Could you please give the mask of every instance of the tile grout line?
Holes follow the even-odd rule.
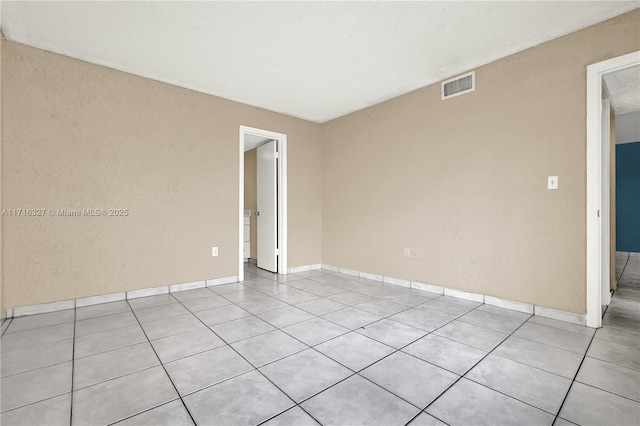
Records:
[[[184,307],[206,327],[215,335],[219,338],[232,350],[254,369],[250,371],[256,371],[263,377],[268,381],[277,389],[291,401],[294,403],[294,406],[288,408],[286,411],[296,406],[297,406],[301,409],[317,422],[322,425],[316,418],[309,413],[302,407],[292,398],[263,373],[260,369],[256,367],[240,353],[234,348],[224,339],[208,326],[182,303],[182,301],[178,301]],[[224,382],[240,376],[248,372],[244,372],[239,374],[235,375],[224,380],[202,388],[189,394],[190,395],[208,388],[210,388]],[[269,418],[259,424],[269,420]],[[282,413],[282,412],[275,414],[278,415]],[[278,327],[274,329],[279,330]],[[253,313],[252,316],[256,316]],[[261,334],[266,334],[265,332]],[[195,418],[194,421],[195,424]]]
[[[576,371],[569,387],[564,397],[556,415],[554,419],[554,424],[558,419],[570,392],[574,385],[577,377],[587,356],[587,353],[592,343],[595,338],[595,331],[586,349],[582,359]]]
[[[178,397],[182,403],[187,413],[190,417],[194,424],[194,425],[198,425],[185,403],[181,395],[171,377],[167,371],[164,364],[158,355],[156,350],[148,336],[135,312],[127,300],[127,303],[137,321],[139,326],[144,334],[147,340],[147,342],[153,351],[159,363],[173,387]],[[160,406],[175,400],[172,400],[159,405]],[[137,413],[133,415],[137,415],[141,413]],[[118,421],[124,420],[123,418]]]

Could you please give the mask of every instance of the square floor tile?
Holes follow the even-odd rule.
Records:
[[[405,305],[400,304],[387,300],[380,299],[376,299],[360,304],[356,305],[355,307],[366,312],[367,312],[384,317],[396,314],[409,308]]]
[[[583,358],[581,355],[539,343],[511,336],[494,350],[493,354],[503,357],[568,378],[573,379]]]
[[[71,392],[63,395],[32,404],[0,414],[0,424],[7,426],[23,426],[46,425],[67,425],[70,423],[71,407]]]
[[[345,292],[346,290],[339,287],[326,284],[328,285],[322,285],[317,287],[313,287],[305,290],[306,291],[321,297],[325,297]]]
[[[131,299],[127,299],[127,301],[133,310],[145,309],[151,307],[163,305],[171,303],[176,303],[178,302],[172,295],[167,293],[168,294],[162,294],[144,297]]]
[[[458,318],[459,321],[481,327],[498,332],[508,334],[512,333],[523,324],[524,320],[516,319],[507,317],[476,309]]]
[[[176,300],[183,302],[190,300],[194,300],[196,299],[210,297],[216,294],[208,288],[205,287],[189,290],[173,292],[171,294]]]
[[[190,313],[182,304],[178,303],[170,304],[136,310],[135,315],[140,323],[145,323],[157,320],[188,314]]]
[[[352,330],[357,329],[380,320],[382,317],[351,307],[324,315],[323,318]]]
[[[291,292],[295,292],[299,291],[295,288],[287,285],[273,282],[275,283],[270,284],[258,285],[252,288],[270,296],[275,296],[286,293]]]
[[[60,311],[26,316],[15,318],[13,318],[6,332],[8,334],[20,331],[28,330],[65,323],[73,322],[75,319],[75,314],[73,309]]]
[[[398,349],[407,345],[426,335],[426,331],[403,324],[388,319],[384,319],[365,326],[355,332],[364,335],[385,344]]]
[[[188,314],[154,321],[141,324],[149,340],[157,339],[198,329],[202,329],[206,327],[201,321],[192,314]]]
[[[59,341],[73,338],[74,334],[74,323],[66,323],[57,325],[12,333],[6,333],[2,338],[2,344],[0,349],[3,354],[7,352],[24,349],[30,347]]]
[[[457,316],[463,315],[474,309],[473,307],[459,305],[459,304],[450,303],[442,301],[442,298],[438,298],[415,306],[416,309],[421,309],[431,311],[440,312]]]
[[[574,382],[560,413],[560,417],[580,425],[637,425],[640,418],[640,403],[613,394],[578,382]]]
[[[208,351],[204,352],[164,364],[166,369],[177,389],[183,396],[206,387],[246,372],[254,368],[232,349],[228,345]]]
[[[492,305],[484,304],[477,307],[476,309],[479,310],[496,314],[519,320],[525,321],[532,316],[531,314],[510,309],[502,308]]]
[[[113,329],[125,327],[138,324],[138,321],[132,312],[124,312],[105,316],[78,321],[75,324],[75,336],[80,337],[91,334],[99,333]]]
[[[284,328],[281,330],[310,346],[313,346],[343,334],[349,332],[349,329],[343,327],[321,318],[315,318],[310,320],[304,321]]]
[[[422,412],[415,418],[411,422],[408,426],[447,426],[447,424],[437,419],[426,412]]]
[[[232,425],[256,425],[295,405],[289,398],[266,379],[258,371],[252,371],[188,396],[183,399],[198,424]]]
[[[307,302],[302,303],[295,305],[299,308],[311,313],[315,315],[324,315],[328,313],[334,312],[348,307],[348,306],[340,303],[329,300],[329,299],[321,298]]]
[[[592,339],[591,336],[568,331],[527,322],[514,333],[514,336],[544,344],[565,350],[581,354],[585,353]]]
[[[228,283],[230,284],[214,285],[207,288],[218,294],[232,293],[248,289],[244,284],[240,283]]]
[[[466,374],[467,378],[522,401],[555,415],[559,410],[571,384],[570,380],[542,370],[504,358],[490,354],[470,371]]]
[[[257,316],[274,326],[280,328],[310,319],[314,318],[313,314],[292,306],[290,306],[283,308],[259,314]]]
[[[25,372],[40,368],[62,363],[71,360],[73,355],[73,338],[61,341],[45,344],[24,349],[5,353],[0,358],[0,371],[3,377]]]
[[[408,307],[413,307],[431,300],[433,299],[430,297],[421,296],[411,293],[397,292],[383,297],[383,300],[387,300],[396,303],[404,305]]]
[[[585,326],[557,320],[540,316],[533,316],[526,322],[554,328],[557,328],[563,330],[588,336],[593,336],[596,330],[596,329]]]
[[[333,295],[327,297],[327,299],[331,300],[347,305],[352,306],[369,301],[370,301],[376,297],[356,292],[349,291]]]
[[[474,425],[552,425],[555,416],[478,384],[462,378],[426,410],[429,413],[449,424]]]
[[[258,367],[303,350],[308,348],[308,346],[279,330],[275,330],[270,332],[237,342],[230,345],[253,365]]]
[[[457,380],[459,376],[402,352],[396,352],[360,372],[361,375],[416,406],[423,409]]]
[[[325,389],[352,374],[350,370],[325,356],[313,349],[308,349],[260,368],[260,371],[295,401],[299,402]]]
[[[435,331],[434,334],[486,351],[490,351],[504,340],[508,334],[501,333],[456,320]]]
[[[488,353],[486,352],[436,335],[430,334],[403,349],[403,351],[440,367],[446,369],[459,375],[463,374],[472,367]]]
[[[77,359],[103,352],[105,352],[147,341],[147,339],[142,329],[139,325],[110,330],[105,332],[80,337],[75,339],[74,357]]]
[[[317,422],[303,410],[298,407],[294,407],[282,413],[263,424],[260,426],[289,426],[293,425],[308,426],[320,426]]]
[[[358,371],[379,360],[395,351],[395,349],[360,334],[352,332],[328,341],[316,346],[315,349],[354,371]]]
[[[610,362],[619,365],[637,370],[640,370],[640,348],[625,345],[599,339],[596,337],[592,342],[587,352],[587,356]]]
[[[4,412],[53,397],[67,393],[71,391],[72,373],[72,362],[66,362],[64,363],[3,378],[0,393],[0,411]]]
[[[269,296],[259,291],[251,289],[246,289],[241,291],[230,293],[226,293],[221,296],[234,303],[239,303],[246,302],[268,298]]]
[[[294,289],[294,290],[287,292],[275,295],[274,297],[283,302],[290,304],[297,304],[302,303],[313,300],[319,299],[319,296],[309,293],[305,291]]]
[[[596,339],[599,339],[608,341],[623,345],[634,347],[640,350],[640,333],[635,331],[631,330],[608,326],[605,326],[597,330],[595,335]]]
[[[254,316],[248,317],[222,323],[211,326],[211,329],[227,343],[231,343],[252,337],[274,330],[274,327],[262,320]]]
[[[77,321],[104,316],[119,313],[129,312],[132,310],[126,300],[107,303],[99,304],[82,307],[76,309],[76,319]]]
[[[82,389],[74,392],[72,420],[72,425],[101,424],[109,424],[121,420],[177,398],[178,395],[162,367],[158,366]]]
[[[203,328],[163,338],[151,341],[152,344],[160,360],[164,363],[219,347],[226,344],[208,328]]]
[[[189,426],[194,425],[193,421],[180,400],[176,400],[144,412],[117,423],[114,426],[173,426]]]
[[[210,326],[221,323],[242,318],[251,316],[251,313],[235,305],[228,305],[226,306],[205,310],[194,313],[198,318],[207,325]]]
[[[74,390],[79,389],[122,376],[154,366],[160,363],[151,346],[147,341],[139,344],[79,359],[74,362],[74,380],[73,384]]]
[[[302,407],[307,411],[323,425],[378,425],[385,426],[404,425],[416,415],[420,410],[408,403],[358,375],[354,375],[303,403]]]
[[[244,309],[254,314],[265,312],[289,306],[285,303],[277,299],[267,296],[267,297],[250,301],[243,302],[239,302],[238,305]]]
[[[628,368],[593,358],[587,356],[582,364],[576,379],[576,381],[640,402],[640,371]]]
[[[433,311],[429,311],[413,308],[389,317],[389,319],[395,321],[429,332],[441,327],[455,319],[458,315],[447,314]]]

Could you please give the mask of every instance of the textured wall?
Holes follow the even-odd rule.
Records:
[[[244,167],[244,184],[245,190],[244,195],[245,209],[251,209],[251,229],[250,234],[251,258],[257,259],[257,216],[254,215],[257,210],[257,148],[249,151],[245,152],[244,156],[245,160]]]
[[[323,263],[433,284],[580,313],[586,312],[585,258],[586,242],[586,168],[586,65],[640,49],[640,11],[635,11],[476,69],[477,91],[441,102],[439,85],[433,85],[324,124],[323,129]],[[559,190],[546,190],[547,175],[559,175]],[[418,260],[402,256],[405,247],[420,251]]]
[[[4,72],[2,76],[4,133],[2,198],[5,208],[83,209],[114,208],[130,209],[128,217],[4,217],[5,305],[11,307],[228,276],[238,274],[238,139],[240,124],[288,134],[289,164],[289,266],[321,262],[321,140],[320,125],[169,85],[6,41],[3,50]],[[220,246],[220,256],[214,259],[210,252],[212,246]]]

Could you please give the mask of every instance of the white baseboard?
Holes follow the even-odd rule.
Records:
[[[534,314],[534,305],[522,302],[518,302],[499,298],[491,296],[485,295],[484,298],[484,302],[485,304],[507,309],[513,310],[529,314]]]
[[[362,278],[371,280],[379,282],[383,282],[383,278],[384,278],[382,275],[365,272],[360,272],[360,277]]]
[[[141,289],[80,298],[11,308],[7,308],[5,312],[6,318],[10,318],[58,311],[111,302],[170,293],[200,288],[211,285],[217,285],[238,282],[238,276],[231,276],[201,281]]]
[[[302,272],[306,272],[311,271],[311,265],[300,265],[302,266],[290,267],[288,268],[288,272],[289,274],[293,274]]]
[[[411,288],[417,289],[418,290],[430,292],[443,295],[444,293],[444,287],[440,286],[413,281],[411,283]]]
[[[586,326],[586,315],[577,314],[554,309],[552,308],[541,307],[536,305],[534,308],[534,313],[535,315],[553,319],[567,322],[579,325]]]
[[[391,284],[409,288],[411,287],[411,281],[402,279],[395,278],[391,277],[383,276],[383,283]]]
[[[340,267],[338,272],[348,275],[353,276],[360,277],[360,271],[355,270],[351,269],[345,268]]]
[[[447,288],[444,288],[444,295],[472,301],[482,303],[484,303],[484,295],[476,293],[467,292],[459,290]]]
[[[334,272],[340,272],[340,268],[336,266],[326,264],[322,264],[321,269],[323,269]]]

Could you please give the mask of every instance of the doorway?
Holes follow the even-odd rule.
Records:
[[[612,248],[610,243],[612,234],[611,213],[611,142],[609,136],[609,98],[604,80],[607,75],[640,65],[640,51],[621,56],[587,66],[587,201],[586,205],[587,235],[586,273],[587,285],[587,327],[601,328],[603,311],[610,302]]]
[[[239,272],[238,277],[239,281],[244,281],[245,243],[245,213],[248,209],[244,206],[245,194],[245,151],[256,150],[257,178],[258,183],[256,187],[260,208],[250,212],[251,216],[250,223],[257,227],[257,239],[258,245],[254,245],[259,252],[250,254],[259,261],[258,266],[271,272],[287,274],[287,136],[284,134],[246,126],[240,126],[239,135],[239,238],[238,261]]]

